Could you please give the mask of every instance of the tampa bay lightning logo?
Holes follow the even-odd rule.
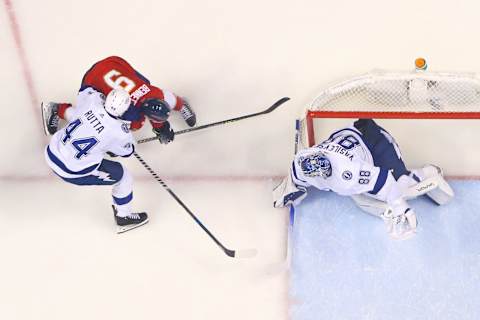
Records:
[[[351,180],[353,175],[350,171],[346,170],[348,171],[344,171],[342,174],[342,178],[345,180]]]
[[[125,123],[122,123],[121,127],[122,129],[125,133],[129,133],[129,124]]]

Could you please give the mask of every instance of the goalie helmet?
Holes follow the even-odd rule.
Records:
[[[105,102],[104,107],[108,114],[116,118],[120,117],[126,112],[130,105],[131,101],[129,93],[125,90],[121,88],[116,88],[112,90],[107,96]]]
[[[331,164],[328,158],[324,154],[320,152],[316,152],[306,156],[300,157],[299,162],[301,169],[305,176],[312,177],[320,176],[324,178],[330,177],[332,173],[332,169]]]
[[[146,116],[153,120],[158,122],[162,122],[167,120],[170,114],[170,109],[165,101],[155,98],[146,99],[142,104],[141,107]]]

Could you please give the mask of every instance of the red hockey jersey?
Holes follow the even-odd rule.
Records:
[[[150,98],[155,98],[163,100],[167,103],[170,109],[178,111],[182,107],[183,103],[182,99],[169,91],[161,89],[150,84],[150,81],[132,67],[128,62],[121,58],[116,56],[111,56],[96,63],[87,71],[83,78],[81,86],[81,90],[87,87],[92,87],[106,95],[114,88],[120,86],[130,93],[132,104],[122,118],[131,122],[131,129],[136,130],[141,128],[145,120],[145,116],[140,107],[144,100]],[[157,128],[162,126],[162,123],[149,119],[153,127]]]

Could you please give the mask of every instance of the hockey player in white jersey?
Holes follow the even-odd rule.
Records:
[[[442,172],[437,166],[427,165],[422,168],[408,171],[402,159],[400,151],[398,146],[390,134],[370,119],[360,119],[352,126],[335,132],[325,141],[313,147],[299,151],[295,156],[289,174],[280,185],[274,189],[274,207],[281,207],[298,204],[307,196],[307,188],[312,186],[320,190],[332,191],[340,195],[351,196],[357,205],[363,210],[369,213],[382,218],[386,224],[388,233],[395,239],[407,239],[415,234],[417,226],[417,221],[415,213],[406,200],[425,194],[439,205],[447,203],[454,195],[453,191],[443,177]]]
[[[65,115],[68,123],[63,130],[59,130],[54,134],[45,150],[46,162],[56,175],[67,182],[78,185],[112,185],[113,208],[115,220],[118,227],[117,232],[121,233],[142,225],[148,222],[148,217],[146,213],[133,213],[131,206],[133,195],[133,180],[131,175],[121,163],[105,159],[105,154],[112,156],[128,157],[134,153],[134,139],[129,129],[129,124],[118,118],[127,110],[131,103],[129,94],[124,90],[120,88],[112,90],[107,97],[92,88],[86,88],[78,93],[76,106],[68,109]],[[49,109],[41,107],[45,126],[49,126],[48,117]]]

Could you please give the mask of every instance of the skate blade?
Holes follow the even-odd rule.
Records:
[[[47,128],[46,123],[46,104],[45,106],[43,102],[41,104],[42,122],[43,127],[45,135],[48,136],[50,135]]]
[[[245,259],[252,258],[256,256],[258,252],[256,249],[243,249],[239,250],[235,250],[235,254],[234,257],[236,258]]]
[[[117,226],[117,234],[125,233],[126,232],[139,227],[146,224],[149,220],[147,218],[146,220],[138,224],[129,225],[123,226]]]

